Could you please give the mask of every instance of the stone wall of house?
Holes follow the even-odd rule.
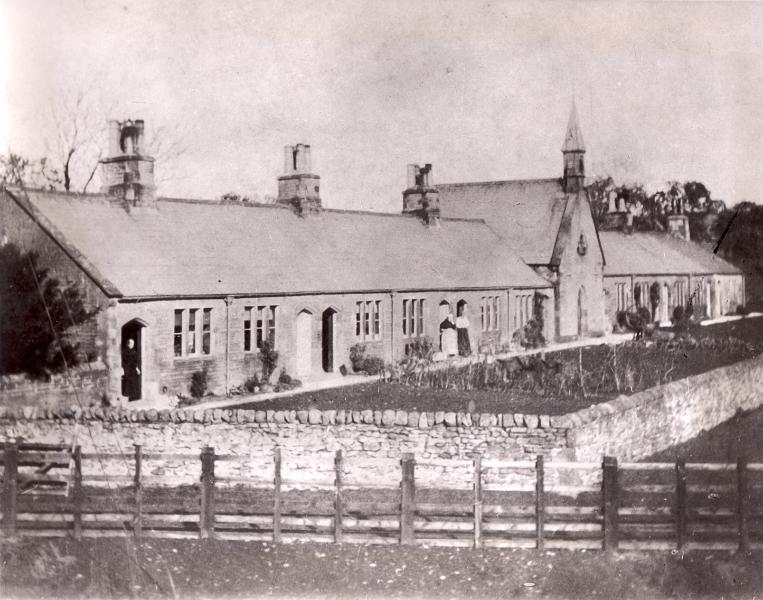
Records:
[[[488,460],[530,460],[540,453],[552,458],[599,462],[604,454],[634,461],[684,441],[731,418],[736,412],[754,409],[763,404],[763,357],[759,357],[561,416],[509,414],[476,414],[447,412],[311,410],[290,411],[222,409],[195,411],[189,409],[163,410],[86,409],[0,408],[0,441],[15,439],[53,443],[80,444],[85,452],[130,452],[132,444],[141,444],[145,451],[162,457],[145,465],[146,474],[175,475],[178,483],[197,481],[199,462],[164,457],[181,452],[197,455],[204,445],[214,446],[216,453],[240,456],[239,461],[220,461],[218,475],[271,478],[273,449],[280,446],[288,479],[331,479],[334,453],[341,448],[346,458],[350,480],[388,484],[399,479],[399,461],[404,453],[414,453],[422,485],[470,486],[469,471],[473,454],[480,453]],[[91,461],[85,472],[125,473],[130,460],[116,459],[102,463]],[[526,480],[529,472],[507,467],[488,472],[488,481]]]
[[[581,329],[584,336],[588,335],[597,336],[606,332],[604,321],[604,298],[602,285],[603,259],[589,205],[585,197],[569,197],[557,246],[557,252],[561,252],[557,292],[556,321],[558,338],[562,340],[577,338]],[[569,219],[569,224],[566,228],[564,221]]]
[[[304,319],[309,339],[306,362],[312,375],[323,372],[324,312],[333,310],[333,370],[337,372],[342,364],[351,370],[350,349],[354,344],[365,344],[367,356],[378,356],[389,362],[403,358],[406,346],[420,337],[410,336],[410,326],[403,332],[403,301],[423,300],[423,334],[439,348],[439,325],[449,310],[455,315],[458,302],[467,302],[472,352],[491,348],[495,351],[509,342],[509,294],[507,290],[484,291],[341,294],[317,294],[298,296],[269,296],[201,299],[155,300],[143,302],[121,301],[113,308],[114,330],[118,333],[125,324],[137,319],[142,323],[144,396],[151,400],[188,393],[192,374],[203,369],[208,371],[209,391],[224,393],[225,387],[239,386],[255,373],[261,374],[259,355],[253,341],[251,352],[244,349],[244,327],[246,308],[252,307],[251,340],[256,338],[257,307],[276,306],[275,345],[279,358],[276,374],[283,369],[292,376],[301,377],[298,344],[299,319]],[[188,352],[188,339],[185,335],[183,355],[177,358],[174,352],[174,310],[183,310],[186,320],[190,310],[197,310],[196,347],[193,353]],[[500,314],[497,331],[482,328],[481,313],[482,297],[499,297]],[[369,334],[365,334],[365,320],[361,318],[359,336],[356,319],[358,303],[375,306],[378,301],[380,310],[380,334],[373,335],[373,318],[369,324]],[[201,352],[201,315],[205,309],[211,309],[211,343],[209,355]],[[112,387],[116,391],[121,373],[120,356],[115,351]],[[121,340],[114,339],[110,345],[120,348]]]

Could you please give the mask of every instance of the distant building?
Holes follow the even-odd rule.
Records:
[[[618,311],[633,309],[660,297],[653,318],[668,322],[673,307],[689,300],[713,317],[732,312],[744,301],[744,280],[739,270],[690,241],[687,216],[671,216],[669,233],[631,233],[628,215],[611,206],[610,222],[623,224],[619,231],[597,232],[585,188],[585,147],[574,105],[563,144],[562,178],[435,185],[431,165],[409,165],[402,215],[323,209],[318,175],[313,172],[310,145],[286,146],[283,173],[278,179],[278,196],[272,205],[238,201],[213,202],[156,197],[153,174],[154,160],[143,152],[143,121],[109,122],[109,156],[102,160],[102,189],[97,195],[10,189],[0,193],[0,232],[2,238],[39,253],[42,264],[51,267],[61,280],[82,285],[88,306],[101,308],[96,317],[73,332],[88,355],[99,358],[109,367],[111,396],[124,399],[123,362],[129,339],[136,343],[139,376],[127,386],[141,399],[169,398],[188,391],[192,373],[207,369],[210,390],[223,394],[259,370],[260,350],[268,339],[280,354],[278,370],[306,379],[349,365],[350,347],[363,343],[367,353],[389,362],[401,359],[426,337],[439,347],[441,326],[449,314],[466,316],[472,351],[497,351],[509,346],[531,318],[543,318],[545,338],[560,340],[601,335],[611,330]]]
[[[553,303],[556,340],[561,340],[588,335],[600,335],[613,329],[617,312],[647,307],[656,321],[669,323],[675,305],[686,305],[690,298],[695,307],[709,317],[716,317],[736,311],[738,305],[745,302],[744,278],[740,270],[701,246],[690,242],[689,220],[681,209],[668,217],[668,233],[637,233],[632,231],[632,218],[623,204],[616,206],[613,199],[607,219],[610,225],[616,224],[615,231],[597,231],[585,187],[585,147],[574,103],[562,147],[563,173],[562,178],[446,184],[438,184],[441,212],[446,217],[481,218],[531,267],[553,285]],[[515,330],[523,325],[518,312],[513,310],[511,328]],[[659,298],[659,303],[653,307],[651,298]]]

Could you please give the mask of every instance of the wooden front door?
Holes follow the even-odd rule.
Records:
[[[121,389],[122,395],[127,397],[129,401],[140,400],[143,396],[143,378],[144,370],[143,366],[144,324],[134,319],[123,326],[121,332],[121,359],[123,372]]]
[[[322,319],[322,367],[325,372],[334,372],[334,324],[336,312],[330,308],[323,312]]]

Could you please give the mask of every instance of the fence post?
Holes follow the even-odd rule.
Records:
[[[474,460],[474,480],[473,484],[474,498],[474,548],[477,549],[481,548],[483,543],[482,538],[483,499],[482,484],[482,476],[481,455],[478,454]]]
[[[274,449],[274,496],[273,519],[273,543],[281,543],[281,484],[282,480],[281,473],[281,450],[279,446]]]
[[[684,457],[679,457],[676,462],[676,518],[677,540],[677,549],[681,550],[686,543],[687,531],[687,486],[686,463]]]
[[[3,490],[3,529],[4,533],[7,538],[14,538],[16,533],[17,499],[18,452],[17,442],[6,442],[4,448],[4,467]]]
[[[335,457],[335,506],[334,529],[334,539],[335,543],[342,543],[343,508],[344,503],[343,500],[342,477],[343,459],[341,450],[337,450]]]
[[[134,500],[135,504],[133,524],[133,532],[135,537],[140,537],[142,534],[142,504],[143,500],[142,479],[142,446],[139,444],[134,444],[134,458],[135,462],[134,475]]]
[[[617,550],[618,546],[618,470],[617,459],[614,457],[605,456],[602,467],[603,469],[603,495],[604,549],[607,551]]]
[[[536,548],[541,551],[544,549],[544,531],[545,519],[544,474],[544,456],[538,455],[536,461]]]
[[[203,540],[214,536],[215,516],[214,512],[215,510],[214,504],[215,480],[214,467],[215,457],[214,448],[208,446],[203,448],[201,455],[201,464],[202,468],[201,481],[201,502],[200,525],[200,536]]]
[[[415,544],[414,520],[415,516],[415,461],[412,453],[404,453],[402,458],[401,503],[400,526],[400,543],[404,545],[411,545]]]
[[[738,500],[738,517],[739,539],[739,552],[745,552],[749,550],[748,510],[748,479],[747,460],[745,456],[738,459],[737,468],[738,488],[737,492]]]
[[[73,480],[73,536],[75,540],[80,540],[82,532],[82,505],[83,501],[82,492],[82,469],[81,446],[77,445],[74,449],[73,454],[74,469]]]

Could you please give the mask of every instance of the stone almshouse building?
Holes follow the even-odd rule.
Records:
[[[439,342],[439,326],[449,313],[467,315],[472,351],[504,348],[532,316],[535,293],[550,299],[544,305],[545,336],[551,340],[601,334],[611,329],[616,310],[646,302],[642,287],[658,286],[666,301],[656,319],[666,320],[672,307],[700,291],[712,317],[733,311],[744,299],[744,281],[739,271],[698,246],[669,235],[596,231],[584,186],[585,150],[574,107],[563,148],[564,170],[562,179],[433,185],[430,166],[410,165],[401,214],[330,210],[321,206],[319,176],[312,171],[309,145],[286,146],[284,172],[278,179],[278,198],[274,205],[160,198],[155,195],[152,158],[143,154],[143,121],[110,122],[109,156],[102,161],[102,191],[98,194],[72,194],[34,190],[4,190],[0,197],[0,231],[4,239],[36,252],[60,279],[82,285],[88,305],[101,308],[92,322],[76,331],[84,351],[103,360],[109,371],[109,392],[116,398],[121,396],[122,354],[127,339],[137,340],[140,398],[155,399],[187,393],[192,373],[207,368],[211,390],[222,393],[254,374],[263,340],[271,340],[280,354],[279,368],[304,379],[349,364],[349,347],[359,343],[387,362],[399,359],[423,336]],[[672,220],[688,235],[685,216]]]

